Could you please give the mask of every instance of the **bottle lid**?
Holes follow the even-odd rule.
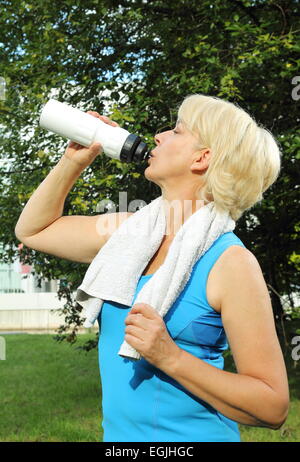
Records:
[[[139,136],[132,134],[130,134],[125,141],[120,154],[120,160],[124,162],[140,162],[146,159],[148,152],[147,145],[143,142]]]
[[[145,143],[141,141],[137,147],[137,148],[134,155],[134,160],[138,162],[141,162],[147,160],[150,154],[148,147]]]

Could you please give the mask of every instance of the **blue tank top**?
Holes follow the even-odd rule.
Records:
[[[237,423],[223,415],[207,403],[197,397],[172,378],[142,358],[136,362],[117,355],[125,336],[125,320],[131,307],[111,301],[104,301],[98,320],[99,328],[98,352],[102,391],[103,431],[103,442],[240,442],[240,435]],[[208,250],[195,264],[188,282],[164,318],[168,332],[178,346],[195,356],[218,368],[223,369],[224,361],[222,354],[228,347],[227,341],[220,314],[209,305],[206,295],[206,286],[208,275],[214,264],[223,252],[232,245],[240,245],[245,247],[241,240],[232,232],[227,232],[218,238]],[[133,301],[132,306],[139,292],[152,275],[140,276]]]

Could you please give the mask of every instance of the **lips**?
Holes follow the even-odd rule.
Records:
[[[151,159],[155,157],[152,153],[151,151],[147,160],[150,161]]]

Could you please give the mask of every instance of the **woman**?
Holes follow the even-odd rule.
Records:
[[[173,238],[187,216],[183,216],[184,205],[188,200],[192,205],[190,213],[194,213],[204,202],[214,201],[219,210],[228,210],[235,221],[261,198],[263,193],[277,178],[280,167],[280,152],[271,134],[257,125],[246,112],[231,103],[203,95],[192,95],[184,100],[178,111],[178,120],[175,128],[155,136],[156,145],[144,177],[160,186],[166,206],[175,200],[180,205],[167,214],[167,232],[157,252],[144,270],[138,283],[132,307],[106,300],[99,316],[99,361],[101,373],[104,441],[173,441],[240,441],[238,423],[277,429],[285,422],[288,413],[289,393],[285,366],[276,334],[269,295],[259,264],[254,256],[233,232],[222,234],[196,263],[187,284],[165,317],[161,318],[151,306],[144,304],[133,304],[138,292],[164,261]],[[99,143],[86,149],[71,142],[62,159],[35,192],[26,205],[16,227],[16,235],[26,245],[35,249],[78,261],[90,262],[110,235],[96,239],[91,227],[96,224],[95,217],[61,217],[63,202],[72,185],[81,172],[99,153]],[[143,356],[140,361],[132,362],[117,355],[125,334],[125,340]],[[238,373],[224,371],[222,353],[228,348],[228,340]],[[109,123],[116,125],[93,111],[89,113]],[[121,222],[131,214],[117,215]],[[75,250],[70,244],[79,237]],[[87,232],[91,237],[91,244],[87,246]],[[115,217],[100,218],[107,221]]]

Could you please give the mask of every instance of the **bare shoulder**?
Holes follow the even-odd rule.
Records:
[[[266,287],[261,268],[257,259],[253,253],[245,247],[238,245],[232,245],[225,250],[218,259],[210,272],[207,282],[207,298],[209,303],[217,312],[221,313],[222,300],[231,293],[235,294],[238,286],[241,289],[246,288],[247,285],[253,287],[253,281],[256,280],[256,285],[259,281],[261,286],[265,285]]]
[[[240,285],[240,287],[257,287],[258,284],[266,286],[260,265],[255,255],[248,249],[239,245],[235,245],[229,247],[221,256],[219,269],[221,277],[223,281],[223,286],[225,285],[229,287]]]
[[[226,250],[222,256],[222,263],[220,271],[220,304],[223,316],[224,310],[228,313],[233,310],[236,304],[245,306],[249,305],[263,308],[270,311],[271,307],[270,299],[268,289],[259,263],[255,255],[246,248],[239,246],[232,246]]]
[[[254,269],[261,269],[258,261],[254,254],[248,249],[239,245],[233,245],[226,249],[223,253],[220,258],[225,269],[234,268],[241,269],[241,267],[248,267]]]

